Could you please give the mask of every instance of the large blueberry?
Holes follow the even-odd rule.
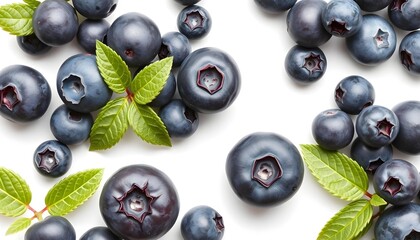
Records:
[[[180,207],[177,191],[171,179],[162,171],[154,167],[147,165],[138,164],[123,167],[115,172],[105,183],[102,190],[99,201],[100,211],[105,222],[109,229],[116,235],[123,239],[130,240],[157,239],[166,234],[173,226],[178,216]]]
[[[137,12],[129,12],[120,16],[114,20],[109,29],[107,35],[107,44],[120,55],[125,62],[131,67],[143,67],[149,64],[157,55],[161,46],[161,35],[158,26],[149,17]]]
[[[349,145],[353,139],[354,133],[354,127],[353,122],[351,118],[348,114],[344,112],[339,109],[329,109],[321,112],[313,119],[311,128],[312,130],[312,135],[315,141],[323,148],[329,150],[338,150],[343,148]]]
[[[399,131],[400,126],[399,121],[395,113],[391,110],[383,106],[376,105],[372,105],[364,108],[359,114],[356,119],[355,127],[358,137],[367,145],[378,148],[392,143],[396,137]]]
[[[351,158],[357,162],[367,173],[373,174],[380,165],[385,162],[393,158],[393,150],[392,145],[389,144],[378,148],[374,148],[367,145],[362,141],[358,138],[353,140],[351,145],[350,154]]]
[[[418,31],[413,31],[404,36],[404,37],[400,43],[399,50],[399,56],[401,64],[405,67],[406,70],[413,74],[417,76],[420,76],[420,30],[416,30]]]
[[[159,59],[161,59],[172,56],[173,58],[173,67],[179,67],[185,59],[191,52],[191,45],[189,39],[183,34],[179,32],[168,32],[162,36],[162,42],[160,50],[158,54]]]
[[[177,20],[177,24],[179,32],[183,34],[189,39],[199,39],[204,37],[209,34],[212,26],[212,19],[210,13],[203,7],[195,4],[186,7],[179,12]]]
[[[223,218],[216,210],[209,206],[205,205],[199,205],[188,210],[183,217],[181,223],[181,232],[183,239],[188,240],[196,239],[215,240],[220,240],[223,238],[225,226],[224,225]]]
[[[107,33],[110,25],[105,19],[94,20],[90,19],[86,19],[80,23],[77,34],[77,41],[80,46],[88,53],[95,54],[96,48],[96,41],[98,40],[104,42]]]
[[[193,52],[185,59],[178,72],[177,79],[178,92],[187,106],[198,112],[209,113],[213,113],[221,111],[229,107],[235,100],[240,90],[241,80],[240,72],[233,58],[225,52],[219,49],[206,47],[198,49]]]
[[[382,213],[374,224],[374,232],[376,240],[415,240],[420,239],[420,204],[414,203],[410,203],[400,206],[392,206],[388,208]]]
[[[254,0],[255,3],[263,10],[268,13],[273,14],[284,12],[288,10],[293,7],[293,5],[298,1],[296,0]]]
[[[45,0],[37,7],[33,15],[33,20],[32,18],[34,32],[39,39],[46,44],[50,46],[59,46],[68,43],[74,39],[77,33],[78,27],[79,26],[78,17],[73,7],[67,1],[63,0]]]
[[[325,43],[330,39],[332,35],[326,31],[322,23],[321,15],[324,8],[326,8],[327,4],[324,0],[302,0],[295,3],[293,7],[288,11],[287,18],[287,31],[292,39],[298,44],[302,46],[309,47],[317,47]]]
[[[74,228],[70,222],[66,218],[59,216],[49,216],[43,220],[32,225],[27,229],[24,236],[24,240],[58,240],[56,239],[65,240],[76,240],[76,233]]]
[[[11,121],[18,122],[27,122],[35,120],[44,115],[50,105],[51,99],[51,89],[48,82],[40,72],[30,67],[22,65],[10,65],[0,71],[0,115]]]
[[[391,0],[354,0],[360,7],[363,11],[370,12],[376,12],[380,10],[384,9],[393,1]]]
[[[230,151],[227,157],[226,166],[226,172],[229,183],[235,193],[239,198],[248,203],[253,205],[267,207],[281,204],[292,198],[301,186],[304,174],[304,170],[303,161],[299,152],[292,142],[279,134],[267,132],[256,132],[243,137]]]
[[[36,170],[41,174],[48,177],[59,177],[67,173],[70,168],[72,164],[72,154],[70,149],[67,145],[60,142],[56,140],[47,140],[40,144],[36,149],[33,156],[33,162]]]
[[[117,6],[118,0],[72,0],[74,7],[80,14],[89,19],[101,19],[105,18],[109,16],[113,13]]]
[[[410,31],[416,30],[420,28],[420,0],[393,0],[388,7],[388,16],[391,22],[398,28],[403,30]]]
[[[77,54],[68,58],[60,67],[57,74],[56,83],[58,94],[63,102],[72,110],[85,113],[96,111],[105,105],[110,99],[112,95],[112,92],[104,81],[100,73],[96,63],[96,59],[95,55],[81,54]]]
[[[321,16],[323,25],[328,32],[333,35],[339,37],[347,37],[352,35],[356,33],[360,29],[362,22],[362,15],[361,10],[357,3],[353,1],[345,0],[331,0],[323,10]]]
[[[192,135],[197,129],[199,124],[199,117],[197,113],[193,110],[186,106],[181,99],[173,99],[159,110],[159,116],[164,124],[170,136],[174,138],[184,137],[188,137]]]
[[[388,21],[387,19],[376,14],[367,14],[363,16],[362,24],[359,30],[351,36],[346,38],[346,46],[349,53],[355,61],[365,65],[376,65],[389,59],[395,51],[397,39],[395,31],[392,25]]]
[[[29,35],[23,36],[18,36],[16,37],[18,45],[25,53],[32,55],[41,55],[47,53],[52,47],[46,44],[39,40],[39,39],[34,33]]]
[[[337,85],[334,92],[334,98],[337,105],[341,110],[349,114],[356,115],[360,113],[365,107],[373,105],[375,98],[375,92],[372,84],[366,79],[360,76],[356,75],[351,75],[341,80]]]
[[[398,118],[400,127],[397,135],[395,139],[391,144],[400,151],[410,154],[420,154],[420,127],[420,101],[411,100],[413,101],[404,101],[398,104],[392,109]]]
[[[57,108],[52,114],[50,120],[50,128],[52,133],[57,140],[67,145],[71,145],[78,144],[82,143],[88,139],[90,134],[90,131],[93,125],[93,116],[89,113],[82,113],[74,111],[70,109],[64,104]]]
[[[324,74],[326,70],[327,66],[327,61],[326,57],[324,53],[321,49],[317,47],[309,48],[298,45],[294,45],[288,52],[284,61],[285,67],[287,73],[296,83],[305,85],[313,83],[320,79]]]

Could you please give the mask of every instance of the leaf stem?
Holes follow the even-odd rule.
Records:
[[[131,102],[132,102],[134,98],[134,94],[132,93],[130,89],[126,88],[127,97],[130,103]]]
[[[40,221],[44,218],[42,216],[44,212],[48,210],[48,207],[47,206],[42,209],[41,211],[37,211],[32,208],[33,207],[28,206],[28,209],[34,213],[34,214],[31,218],[31,220],[36,219],[39,221]]]
[[[370,198],[371,200],[373,196],[374,195],[366,191],[364,195],[370,200]]]

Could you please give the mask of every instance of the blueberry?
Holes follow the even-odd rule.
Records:
[[[420,130],[418,126],[420,125],[420,101],[403,101],[396,105],[392,110],[396,115],[398,119],[400,127],[397,135],[395,139],[392,144],[395,148],[402,152],[410,154],[420,154],[420,141],[417,140],[420,139]]]
[[[202,0],[174,0],[177,2],[183,5],[192,5],[197,3],[201,1]]]
[[[106,35],[110,25],[106,20],[102,19],[98,20],[86,19],[80,23],[77,34],[77,41],[80,46],[88,53],[95,54],[96,50],[96,41],[98,40],[104,42]]]
[[[188,210],[183,217],[181,223],[181,232],[183,239],[188,240],[200,239],[211,240],[221,240],[223,237],[225,228],[222,216],[214,209],[212,207],[204,205],[199,205]]]
[[[67,173],[71,166],[72,162],[72,155],[71,151],[67,145],[60,142],[56,140],[49,140],[40,144],[36,149],[34,153],[33,160],[34,165],[36,170],[41,174],[48,177],[59,177]]]
[[[420,0],[393,0],[388,7],[388,16],[392,24],[398,28],[403,30],[410,31],[416,30],[420,28]]]
[[[374,174],[377,168],[383,163],[393,158],[393,149],[391,145],[386,145],[378,148],[374,148],[367,145],[357,137],[351,144],[350,154],[351,158],[357,162],[367,173]]]
[[[243,137],[230,151],[227,157],[226,166],[226,172],[229,183],[236,195],[242,200],[252,205],[266,207],[278,205],[288,201],[299,189],[303,180],[304,172],[303,161],[299,152],[292,142],[279,134],[267,132],[256,132]]]
[[[322,11],[326,8],[327,4],[324,0],[302,0],[295,3],[293,7],[288,11],[287,18],[287,31],[291,38],[299,45],[307,47],[317,47],[325,43],[330,39],[332,35],[326,31],[326,30],[323,26],[321,17]]]
[[[354,0],[360,7],[363,11],[370,12],[376,12],[380,10],[384,9],[393,1],[391,0]]]
[[[66,59],[60,67],[57,74],[56,83],[58,93],[62,101],[72,110],[85,113],[95,111],[106,105],[112,96],[112,92],[104,81],[100,73],[96,63],[96,59],[95,55],[77,54]]]
[[[67,145],[71,145],[83,143],[85,141],[89,138],[90,130],[93,124],[93,116],[89,113],[82,113],[71,110],[67,106],[63,104],[57,108],[52,114],[50,120],[50,128],[52,133],[57,140]]]
[[[27,229],[24,236],[24,240],[58,240],[56,239],[65,240],[76,240],[76,233],[74,228],[70,222],[66,218],[59,216],[48,216],[43,220],[32,225]]]
[[[155,107],[161,107],[169,103],[172,99],[175,94],[176,90],[176,82],[175,75],[171,71],[169,75],[169,76],[163,88],[159,94],[149,103],[150,106]]]
[[[313,119],[312,126],[312,135],[315,141],[323,148],[329,150],[338,150],[343,148],[349,145],[353,139],[354,133],[354,127],[353,122],[350,116],[346,113],[338,109],[329,109],[321,112]]]
[[[296,0],[254,0],[255,3],[263,10],[268,13],[273,14],[281,13],[286,11],[293,7],[293,5],[298,1]]]
[[[197,113],[193,110],[189,108],[185,105],[181,99],[174,99],[160,109],[158,114],[165,126],[169,134],[173,138],[178,138],[183,137],[183,138],[191,136],[197,129],[199,124],[199,118]]]
[[[161,59],[172,56],[173,58],[173,67],[179,67],[187,56],[191,53],[191,45],[188,38],[183,34],[179,32],[168,32],[162,36],[162,42],[160,50],[158,54],[159,59]]]
[[[157,168],[147,165],[130,165],[117,170],[105,183],[102,190],[99,201],[100,211],[105,222],[109,229],[115,234],[121,238],[128,240],[153,239],[158,239],[167,233],[175,223],[179,213],[179,198],[174,184],[166,174]]]
[[[33,20],[32,18],[34,32],[39,39],[46,44],[50,46],[60,46],[70,42],[74,39],[77,33],[78,28],[79,24],[78,19],[76,12],[73,7],[67,1],[63,0],[45,0],[37,7],[33,15]]]
[[[362,15],[361,10],[357,3],[353,1],[343,0],[331,0],[323,10],[321,16],[322,21],[323,25],[328,32],[333,35],[339,37],[347,37],[352,35],[356,33],[360,29],[362,22]]]
[[[404,37],[400,43],[399,50],[399,56],[401,64],[405,67],[405,69],[416,76],[420,76],[420,30],[416,31],[413,31],[404,36]]]
[[[372,84],[366,79],[360,76],[356,75],[351,75],[341,80],[337,85],[334,92],[334,99],[338,107],[343,111],[349,114],[356,115],[360,113],[365,107],[373,105],[375,98],[375,92]]]
[[[212,26],[212,19],[209,12],[203,7],[196,5],[191,5],[182,9],[179,13],[177,19],[177,24],[179,32],[185,35],[189,39],[199,39],[204,37],[209,34]]]
[[[415,240],[420,238],[420,205],[415,203],[410,203],[400,206],[392,206],[386,209],[379,217],[375,223],[374,228],[375,240],[397,240],[401,239],[408,240]]]
[[[363,109],[357,117],[355,126],[358,137],[367,145],[378,148],[386,145],[391,144],[396,137],[399,131],[400,125],[397,117],[395,113],[391,110],[385,107],[377,105],[373,105],[367,107]]]
[[[114,20],[109,29],[106,37],[108,46],[115,50],[130,67],[143,67],[149,64],[158,54],[161,46],[161,35],[158,26],[148,17],[142,14],[135,12],[130,12],[119,16],[118,18]]]
[[[389,59],[395,51],[397,39],[395,31],[392,25],[388,21],[387,19],[375,14],[367,14],[363,16],[362,24],[359,30],[351,36],[346,38],[346,46],[352,58],[359,63],[365,65],[377,65]]]
[[[111,230],[109,228],[102,226],[96,226],[98,227],[94,227],[88,230],[81,236],[79,240],[120,240],[120,238],[113,234]]]
[[[288,52],[285,59],[285,68],[287,73],[296,83],[305,85],[313,83],[320,79],[324,74],[326,70],[327,66],[327,60],[325,55],[321,49],[317,47],[308,48],[298,45],[294,45]]]
[[[178,91],[185,104],[192,109],[198,112],[209,113],[213,113],[221,111],[227,108],[233,103],[240,91],[241,79],[240,73],[236,63],[230,55],[220,49],[207,47],[198,49],[193,52],[185,59],[178,72],[177,79],[177,83]]]
[[[420,177],[419,172],[415,166],[411,163],[406,160],[400,159],[392,159],[381,164],[376,170],[373,176],[373,185],[376,193],[389,203],[395,205],[401,205],[406,204],[412,201],[417,195],[420,189]]]
[[[105,18],[109,16],[113,13],[117,6],[118,2],[118,0],[72,0],[74,7],[80,14],[89,19],[101,19]]]
[[[51,100],[51,89],[48,82],[40,72],[30,67],[23,65],[11,65],[6,67],[0,71],[0,115],[9,120],[15,122],[27,122],[36,120],[43,116],[49,107]]]
[[[41,41],[39,39],[35,34],[29,34],[31,35],[23,36],[18,36],[16,37],[18,45],[22,51],[23,50],[26,53],[32,55],[41,55],[47,53],[52,47],[48,45],[47,45]]]

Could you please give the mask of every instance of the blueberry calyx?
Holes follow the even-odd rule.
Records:
[[[65,99],[73,104],[79,104],[81,100],[85,97],[86,93],[85,92],[85,88],[81,78],[78,76],[70,74],[69,76],[62,81],[62,89],[63,95]]]
[[[186,14],[186,16],[184,20],[184,23],[188,25],[188,26],[191,30],[195,30],[197,28],[201,28],[203,27],[204,17],[202,13],[200,13],[200,11],[196,10],[198,11],[192,11]]]
[[[370,173],[374,174],[374,173],[379,166],[383,163],[385,162],[380,158],[377,159],[369,161],[368,167],[366,168]]]
[[[419,239],[420,237],[420,232],[417,231],[413,229],[404,239],[408,239],[406,240],[413,239]]]
[[[124,53],[126,56],[131,58],[134,57],[135,54],[133,50],[131,49],[126,49],[124,52]]]
[[[392,177],[390,177],[384,184],[383,189],[381,190],[386,191],[392,196],[394,196],[399,192],[400,192],[403,186],[399,180],[399,179]]]
[[[166,44],[162,44],[160,50],[158,54],[159,59],[165,59],[163,58],[169,57],[170,53],[167,45]]]
[[[310,72],[311,76],[314,72],[318,71],[322,71],[321,64],[323,61],[320,56],[321,55],[317,54],[311,52],[305,59],[302,67],[306,69]]]
[[[373,37],[374,41],[376,44],[377,48],[388,48],[389,46],[389,40],[388,42],[389,33],[381,30],[382,29],[378,29],[378,30],[377,34]]]
[[[222,216],[220,214],[216,213],[214,218],[213,219],[215,222],[216,229],[219,233],[223,232],[224,228],[224,225]]]
[[[336,88],[335,93],[335,100],[339,102],[343,103],[343,99],[346,91],[344,90],[343,90],[340,86]]]
[[[80,112],[73,111],[69,111],[68,115],[68,119],[69,119],[75,122],[78,122],[82,120],[82,114],[78,113]]]
[[[409,51],[405,50],[402,50],[400,53],[400,57],[402,65],[406,67],[406,69],[410,71],[411,69],[411,67],[414,63],[412,55]]]
[[[55,151],[52,150],[48,148],[45,149],[45,150],[39,153],[38,152],[38,157],[36,163],[38,167],[38,168],[42,169],[48,173],[52,172],[58,165],[59,163],[57,157],[56,159]]]
[[[21,102],[21,98],[16,88],[16,87],[8,85],[9,86],[7,86],[0,90],[0,105],[2,105],[4,106],[11,111],[13,110],[14,106],[20,102]]]
[[[257,181],[258,182],[263,186],[267,188],[269,188],[276,180],[280,179],[283,173],[282,169],[278,161],[275,156],[268,155],[254,161],[252,168],[252,179]]]
[[[343,35],[347,33],[349,30],[346,25],[347,25],[346,22],[342,21],[340,21],[335,19],[329,22],[328,26],[331,30],[331,32],[339,35]]]
[[[192,123],[193,123],[197,120],[197,116],[195,111],[187,107],[184,112],[184,117],[185,115],[186,119]]]
[[[394,124],[393,124],[385,118],[382,120],[377,122],[376,127],[378,131],[378,135],[383,135],[389,138],[390,138]]]
[[[223,73],[218,67],[211,64],[209,64],[202,68],[198,71],[197,84],[200,87],[206,90],[212,95],[223,88],[224,80],[224,75]]]
[[[396,0],[392,1],[391,11],[392,10],[394,10],[401,11],[402,7],[408,0]]]
[[[128,217],[130,217],[142,224],[147,215],[152,214],[151,206],[153,202],[157,199],[157,197],[151,196],[149,192],[147,187],[148,183],[147,183],[141,188],[134,183],[131,188],[119,198],[116,198],[120,205],[118,212],[124,213]]]

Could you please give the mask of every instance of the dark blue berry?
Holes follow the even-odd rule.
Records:
[[[363,11],[370,12],[376,12],[380,10],[384,9],[393,1],[391,0],[354,0],[360,7]]]
[[[351,158],[357,162],[367,173],[373,174],[380,165],[385,162],[393,158],[393,149],[391,145],[386,145],[378,148],[374,148],[367,145],[362,141],[358,138],[353,140],[351,145],[350,154]]]
[[[179,32],[168,32],[162,36],[162,44],[160,50],[158,54],[159,59],[161,59],[172,56],[173,58],[173,67],[179,67],[187,56],[191,53],[191,45],[188,38],[183,34]]]
[[[293,7],[293,5],[298,1],[296,0],[254,0],[255,3],[263,10],[268,13],[273,14],[281,13],[286,11]]]
[[[203,7],[198,5],[190,5],[181,10],[179,14],[178,13],[177,24],[179,32],[185,35],[189,39],[199,39],[204,37],[209,34],[212,26],[212,19],[209,12]]]
[[[59,216],[49,216],[43,220],[32,225],[27,229],[24,236],[24,240],[59,240],[57,239],[64,240],[76,240],[76,233],[74,228],[70,222],[66,218]]]
[[[56,140],[49,140],[40,144],[36,149],[34,153],[33,160],[34,165],[36,170],[41,174],[48,177],[59,177],[67,173],[70,168],[72,164],[72,155],[71,151],[67,145],[60,142]]]
[[[41,55],[47,53],[52,47],[48,45],[47,45],[41,41],[39,39],[35,34],[29,34],[31,35],[23,36],[18,36],[16,37],[18,45],[25,53],[32,55]]]
[[[398,28],[403,30],[410,31],[416,30],[420,28],[420,0],[393,0],[388,7],[388,16],[391,23]]]
[[[338,109],[329,109],[323,111],[316,116],[313,120],[312,125],[312,135],[315,141],[323,148],[329,150],[338,150],[343,148],[349,145],[353,139],[354,133],[354,127],[353,122],[350,116],[346,113]]]
[[[328,32],[333,35],[339,37],[347,37],[352,35],[356,33],[360,29],[362,22],[362,15],[361,10],[357,3],[353,1],[345,0],[331,0],[323,10],[321,16],[323,25]]]
[[[120,238],[113,234],[111,230],[109,228],[102,226],[96,226],[98,227],[94,227],[88,230],[81,236],[79,240],[120,240]]]
[[[168,132],[171,137],[176,138],[183,137],[183,138],[191,136],[197,129],[199,124],[199,117],[197,113],[193,110],[189,108],[185,105],[181,99],[173,99],[159,110],[159,116],[166,127]]]
[[[416,76],[420,76],[420,30],[416,31],[413,31],[404,36],[404,37],[400,43],[399,50],[399,56],[401,64],[403,65],[405,69]]]
[[[252,205],[266,207],[278,205],[288,201],[297,192],[301,185],[304,174],[304,170],[303,161],[299,152],[292,142],[280,135],[274,133],[264,132],[255,132],[244,137],[231,149],[227,157],[226,166],[226,172],[229,183],[236,195],[242,200]]]
[[[51,89],[48,82],[40,72],[30,67],[22,65],[11,65],[6,67],[0,71],[0,115],[9,120],[15,122],[27,122],[36,120],[43,116],[49,107],[51,100]]]
[[[186,212],[182,219],[181,224],[181,233],[184,240],[202,239],[209,240],[221,240],[223,237],[225,228],[222,216],[215,210],[211,206],[201,205],[192,208]]]
[[[77,34],[77,41],[80,46],[88,53],[95,54],[96,48],[96,40],[103,42],[105,41],[105,37],[109,28],[110,24],[106,20],[102,19],[98,20],[86,19],[80,23]]]
[[[400,128],[396,137],[392,144],[396,148],[400,151],[410,154],[420,154],[420,130],[418,126],[420,125],[420,101],[405,101],[396,105],[392,110],[396,115],[398,119]]]
[[[118,2],[118,0],[72,0],[74,7],[77,11],[79,13],[83,16],[89,19],[101,19],[105,18],[109,16],[113,13],[117,6]]]

